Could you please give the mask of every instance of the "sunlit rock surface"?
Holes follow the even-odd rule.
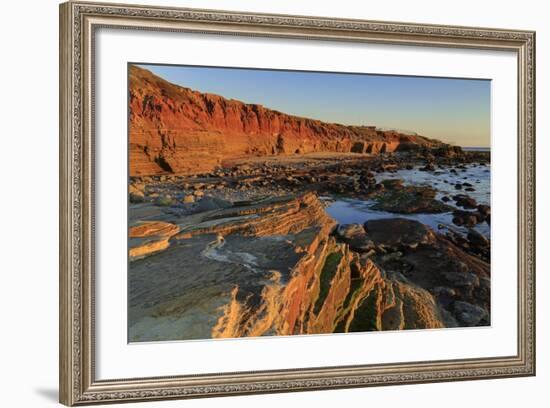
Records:
[[[151,205],[138,204],[132,213],[142,220],[131,219],[130,240],[150,238],[154,242],[166,242],[165,246],[133,258],[129,271],[129,341],[173,340],[275,335],[288,335],[381,330],[422,329],[489,324],[490,292],[488,288],[490,276],[488,264],[467,254],[445,238],[419,222],[400,219],[379,220],[360,225],[336,227],[336,222],[325,213],[324,206],[313,192],[296,196],[287,196],[237,203],[229,207],[180,216],[168,214]]]
[[[129,159],[131,176],[162,174],[193,174],[210,171],[221,164],[223,160],[245,156],[254,157],[259,156],[301,154],[315,152],[348,152],[364,154],[375,154],[415,150],[423,147],[448,150],[449,146],[439,141],[416,135],[405,134],[392,130],[380,130],[373,126],[346,126],[282,113],[257,104],[249,104],[217,95],[199,92],[170,83],[142,68],[130,64],[129,71]]]

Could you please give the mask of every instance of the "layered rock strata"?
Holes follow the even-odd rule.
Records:
[[[182,216],[160,211],[158,205],[136,204],[134,211],[142,221],[131,221],[131,237],[168,243],[164,247],[132,257],[129,284],[129,325],[130,341],[170,340],[275,335],[288,335],[378,330],[419,329],[489,324],[489,264],[467,254],[447,239],[417,221],[394,219],[369,222],[365,225],[339,226],[326,213],[323,205],[313,192],[296,196],[285,196],[238,203]]]
[[[447,144],[420,136],[400,133],[396,131],[382,131],[373,126],[348,126],[286,114],[255,104],[248,104],[216,95],[203,93],[172,84],[137,66],[129,65],[129,156],[131,176],[165,174],[194,174],[208,172],[221,165],[224,161],[235,157],[301,154],[315,152],[347,152],[370,154],[423,149],[441,149],[446,155],[454,152]]]

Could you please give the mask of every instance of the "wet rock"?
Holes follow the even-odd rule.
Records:
[[[452,222],[456,225],[461,226],[465,225],[471,227],[475,225],[480,222],[479,219],[480,214],[479,213],[460,210],[454,210],[453,213],[453,217]]]
[[[446,235],[446,236],[452,243],[463,249],[468,248],[469,248],[469,241],[461,234],[457,232],[451,230],[450,229]]]
[[[473,209],[477,207],[477,203],[475,199],[467,195],[463,194],[460,194],[453,196],[453,199],[456,203],[456,205],[467,209]]]
[[[456,301],[454,304],[454,309],[455,315],[460,322],[467,326],[476,326],[488,319],[488,312],[483,308],[466,302],[460,301]]]
[[[444,296],[449,298],[453,298],[456,294],[456,290],[452,288],[440,286],[439,286],[432,289],[432,293],[439,297]]]
[[[464,154],[460,146],[443,145],[433,150],[435,156],[440,157],[449,158],[453,158],[461,156]]]
[[[359,234],[364,234],[365,232],[364,227],[360,224],[339,224],[336,229],[335,231],[338,237],[342,239],[350,239]]]
[[[457,293],[455,289],[449,287],[441,286],[436,286],[431,291],[434,295],[440,304],[441,304],[445,307],[449,307],[454,300]]]
[[[399,179],[388,179],[381,181],[381,183],[387,189],[401,189],[404,187],[403,180]]]
[[[487,205],[483,205],[481,204],[477,206],[477,209],[482,215],[487,216],[491,214],[491,207]]]
[[[455,184],[454,188],[457,190],[461,190],[462,188],[462,184],[458,183],[456,184]]]
[[[460,271],[443,271],[442,275],[444,276],[448,283],[455,287],[470,287],[479,285],[479,280],[478,276],[472,273]]]
[[[372,197],[376,202],[372,208],[376,210],[405,214],[424,213],[435,213],[450,212],[452,208],[439,200],[435,199],[436,194],[436,190],[429,186],[406,186],[400,189],[386,190],[377,194]]]
[[[419,168],[419,171],[435,171],[435,167],[433,163],[428,163],[423,167]]]
[[[432,238],[426,242],[413,247],[399,246],[399,248],[388,246],[384,254],[375,254],[373,260],[391,276],[402,276],[408,281],[429,291],[435,295],[442,308],[440,312],[445,324],[453,325],[454,313],[452,304],[455,300],[467,302],[478,306],[486,310],[490,309],[490,285],[486,285],[490,278],[490,267],[488,262],[467,252],[455,243],[453,230],[449,230],[447,238],[432,231]],[[397,260],[391,260],[391,254],[396,251],[403,253]],[[468,245],[468,241],[457,234],[456,238],[459,238]],[[448,292],[441,288],[449,288]],[[459,322],[458,326],[464,325]]]
[[[490,242],[485,236],[475,230],[471,229],[468,231],[467,238],[468,240],[472,246],[481,247],[488,247],[490,246]]]
[[[340,224],[336,230],[336,234],[340,240],[348,244],[350,247],[352,249],[359,252],[367,252],[375,247],[374,243],[369,240],[364,228],[362,224]]]
[[[451,199],[447,196],[444,196],[440,199],[444,202],[449,202],[450,200]]]
[[[433,242],[434,238],[434,233],[426,226],[418,221],[401,218],[388,218],[390,219],[369,220],[364,225],[368,238],[374,242],[376,246],[395,247],[403,246],[412,247],[416,247],[420,244],[427,244]]]
[[[145,201],[145,197],[143,193],[141,192],[130,192],[129,197],[130,203],[141,203]]]

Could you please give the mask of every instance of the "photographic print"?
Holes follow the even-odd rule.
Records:
[[[70,1],[60,5],[59,94],[59,399],[65,405],[164,400],[531,376],[536,373],[535,298],[535,132],[535,32],[529,30],[391,22],[264,13]]]
[[[486,326],[491,325],[491,144],[491,80],[192,66],[128,64],[128,341],[137,342],[322,334],[414,329],[418,330]]]

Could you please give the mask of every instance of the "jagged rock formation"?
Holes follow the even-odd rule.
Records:
[[[490,267],[489,263],[464,251],[443,235],[437,234],[420,222],[406,219],[393,218],[367,221],[364,226],[367,236],[373,243],[373,247],[384,250],[374,255],[372,259],[390,275],[402,276],[408,281],[431,292],[437,301],[446,327],[486,325],[490,324]]]
[[[170,223],[158,221],[151,221],[147,222],[143,222],[129,228],[129,256],[130,260],[138,259],[168,248],[170,238],[179,232],[179,227]]]
[[[344,245],[336,243],[333,237],[318,243],[293,269],[288,284],[282,284],[279,275],[274,275],[272,282],[265,286],[259,298],[243,295],[237,286],[232,293],[232,301],[223,308],[223,312],[212,332],[212,337],[237,337],[267,335],[318,334],[323,333],[444,327],[436,302],[430,293],[420,288],[384,276],[383,272],[369,259],[363,259]]]
[[[193,174],[207,172],[222,164],[224,159],[249,155],[254,156],[323,152],[381,153],[421,148],[450,150],[446,144],[420,136],[400,133],[396,131],[381,131],[372,126],[345,126],[286,114],[255,104],[248,104],[216,95],[202,93],[172,84],[139,67],[131,65],[129,69],[129,142],[130,176],[173,173],[180,174]]]
[[[383,330],[434,328],[488,324],[490,301],[489,283],[490,273],[487,263],[464,252],[447,239],[418,222],[396,218],[338,227],[313,192],[296,196],[285,196],[238,203],[182,216],[160,211],[150,203],[136,204],[134,213],[141,221],[130,220],[131,239],[148,239],[152,242],[162,242],[161,247],[132,258],[129,285],[129,332],[131,341],[142,341],[323,333]]]

